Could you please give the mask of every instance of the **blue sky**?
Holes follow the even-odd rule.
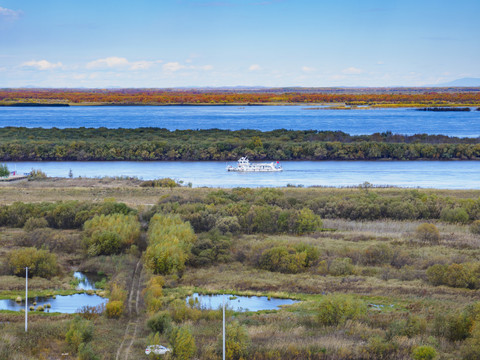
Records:
[[[0,87],[44,86],[49,87],[160,87],[211,86],[415,86],[440,83],[463,77],[480,77],[480,0],[424,0],[315,0],[100,0],[0,0]]]

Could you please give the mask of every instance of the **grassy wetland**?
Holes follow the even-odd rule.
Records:
[[[334,188],[219,189],[176,187],[166,181],[146,184],[138,180],[90,179],[46,179],[2,185],[0,216],[0,299],[24,298],[24,266],[30,265],[33,277],[29,281],[31,295],[63,295],[76,292],[73,271],[98,274],[104,279],[95,292],[109,299],[105,307],[79,309],[79,314],[64,314],[34,310],[29,312],[29,332],[24,333],[24,313],[0,310],[0,359],[51,359],[69,353],[68,358],[91,359],[137,359],[143,357],[145,346],[157,343],[173,349],[165,358],[194,359],[220,359],[221,312],[184,299],[195,292],[205,294],[255,295],[301,300],[278,310],[235,312],[227,309],[227,359],[477,359],[480,355],[480,335],[477,328],[480,317],[480,269],[478,261],[480,245],[480,191],[419,190],[363,187],[342,189]]]

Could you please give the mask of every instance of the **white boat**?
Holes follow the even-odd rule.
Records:
[[[240,172],[278,172],[283,170],[278,161],[275,164],[274,162],[268,163],[250,163],[247,157],[241,157],[237,163],[237,167],[231,166],[232,165],[227,166],[227,171]]]

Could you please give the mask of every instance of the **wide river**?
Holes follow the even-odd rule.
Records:
[[[451,189],[480,189],[480,161],[289,161],[281,162],[284,172],[268,173],[238,173],[226,172],[226,162],[191,162],[175,161],[135,162],[131,161],[105,162],[90,161],[92,162],[28,162],[6,163],[11,171],[15,169],[20,173],[28,172],[32,169],[41,169],[49,176],[67,177],[71,168],[74,177],[134,176],[146,180],[167,177],[183,180],[185,184],[191,182],[194,187],[208,186],[213,187],[271,187],[292,185],[317,186],[354,186],[366,182],[376,185],[390,185],[394,186]],[[231,166],[236,162],[229,162]]]
[[[70,107],[0,107],[0,127],[12,126],[56,128],[100,127],[117,128],[159,127],[171,130],[182,129],[209,129],[214,128],[235,130],[242,129],[256,129],[264,131],[277,129],[300,130],[340,130],[353,135],[390,131],[394,133],[403,134],[425,133],[464,137],[480,137],[480,111],[460,112],[436,112],[418,111],[414,109],[336,110],[327,110],[309,106],[74,106]]]
[[[368,134],[387,131],[403,134],[425,133],[464,137],[480,137],[480,111],[460,112],[429,112],[412,109],[386,109],[328,110],[308,106],[77,106],[73,107],[0,107],[0,127],[12,126],[58,128],[99,127],[118,128],[159,127],[171,130],[182,129],[256,129],[264,131],[282,128],[296,130],[340,130],[350,134]],[[41,169],[49,176],[67,177],[71,168],[74,177],[134,176],[145,180],[168,177],[192,183],[194,187],[206,186],[215,187],[256,187],[296,185],[313,186],[353,186],[366,182],[378,185],[455,189],[480,189],[480,161],[412,161],[408,162],[392,161],[292,161],[283,163],[284,171],[280,173],[227,173],[225,162],[38,162],[8,163],[9,169],[22,173],[29,172],[32,168]]]

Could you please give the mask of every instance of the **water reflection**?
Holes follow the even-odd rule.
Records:
[[[100,276],[96,276],[92,274],[87,274],[80,272],[74,272],[73,274],[74,278],[79,280],[79,282],[77,286],[76,287],[77,290],[96,290],[97,288],[95,284],[96,282],[101,280]]]

